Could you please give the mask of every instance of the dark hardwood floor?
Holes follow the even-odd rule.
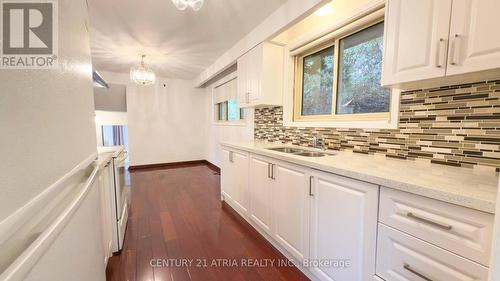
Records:
[[[283,256],[245,222],[228,206],[220,202],[219,176],[205,165],[198,166],[155,170],[139,170],[131,172],[131,183],[132,195],[131,212],[125,238],[124,249],[109,260],[107,274],[107,281],[181,281],[188,280],[199,281],[224,280],[308,280],[297,268],[286,266],[277,266],[278,262],[286,260]],[[190,266],[174,264],[193,261]],[[258,261],[260,266],[250,265],[251,261]],[[239,266],[245,261],[248,266]],[[275,266],[269,266],[273,260]]]

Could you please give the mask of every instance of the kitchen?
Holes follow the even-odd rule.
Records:
[[[498,198],[500,163],[500,37],[494,29],[500,22],[495,13],[500,7],[499,0],[308,0],[234,1],[193,0],[103,1],[31,1],[1,0],[2,27],[0,126],[3,131],[0,215],[0,280],[334,280],[338,281],[447,280],[500,280]],[[9,63],[35,56],[55,64],[38,66]]]

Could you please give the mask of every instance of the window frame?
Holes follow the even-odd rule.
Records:
[[[232,81],[237,79],[236,72],[230,74],[216,82],[211,88],[212,88],[213,119],[213,124],[219,126],[246,126],[247,119],[245,109],[237,106],[239,110],[240,114],[240,120],[228,120],[229,110],[228,99],[224,99],[224,100],[217,103],[216,101],[215,92],[216,88],[220,87]],[[220,108],[223,106],[221,105],[225,103],[224,120],[219,120],[220,114]],[[239,104],[238,98],[236,97],[237,104]]]
[[[390,97],[395,93],[391,93],[389,99],[390,104],[388,112],[363,113],[347,114],[337,114],[338,86],[339,82],[340,52],[340,41],[345,38],[383,22],[385,19],[380,17],[359,25],[325,42],[314,45],[302,52],[293,56],[293,71],[294,75],[293,96],[293,122],[323,121],[325,122],[334,121],[390,121],[393,108],[394,99]],[[334,61],[332,95],[332,113],[327,115],[302,115],[303,77],[303,62],[304,58],[312,54],[317,53],[334,45]]]
[[[294,82],[294,120],[324,120],[328,118],[331,114],[315,115],[302,115],[303,79],[303,62],[305,57],[321,52],[321,51],[329,48],[334,47],[334,60],[335,58],[335,43],[330,41],[318,45],[299,55],[295,56],[294,61],[295,75]],[[334,92],[336,88],[332,87],[332,106],[334,103],[333,99],[335,95]],[[336,68],[334,66],[333,76],[335,77]],[[332,107],[332,113],[334,112]]]

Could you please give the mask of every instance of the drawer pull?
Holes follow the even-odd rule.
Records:
[[[433,281],[433,280],[429,278],[415,270],[410,267],[410,265],[406,264],[403,265],[404,269],[419,277],[424,280],[429,281]]]
[[[418,221],[431,225],[447,230],[451,230],[453,227],[450,225],[446,225],[432,221],[428,219],[420,217],[415,215],[411,212],[407,212],[407,217],[411,218]]]

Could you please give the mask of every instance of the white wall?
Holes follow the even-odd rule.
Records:
[[[205,152],[204,158],[210,162],[220,167],[221,159],[220,142],[230,141],[233,142],[240,142],[253,141],[254,137],[254,108],[245,109],[245,123],[243,126],[239,125],[230,125],[216,124],[214,121],[215,112],[214,114],[213,87],[218,84],[216,82],[204,89],[205,91],[205,99],[204,101],[206,109],[205,121],[206,127]],[[219,81],[223,80],[225,78],[221,78]]]
[[[129,157],[131,165],[140,165],[186,161],[204,159],[205,147],[204,143],[206,130],[205,125],[205,118],[206,114],[204,90],[194,88],[191,80],[186,80],[159,78],[155,84],[150,86],[140,86],[131,82],[128,74],[105,72],[100,72],[107,83],[114,83],[127,84],[127,112],[129,139]]]
[[[126,86],[121,84],[108,84],[110,88],[104,88],[94,87],[94,99],[95,109],[98,110],[107,111],[126,112],[127,108],[126,107]]]
[[[85,1],[58,1],[59,5],[59,68],[44,70],[0,70],[0,153],[2,161],[0,161],[0,221],[24,204],[96,151],[94,119],[94,107],[92,86],[89,35],[84,25],[87,15]]]

